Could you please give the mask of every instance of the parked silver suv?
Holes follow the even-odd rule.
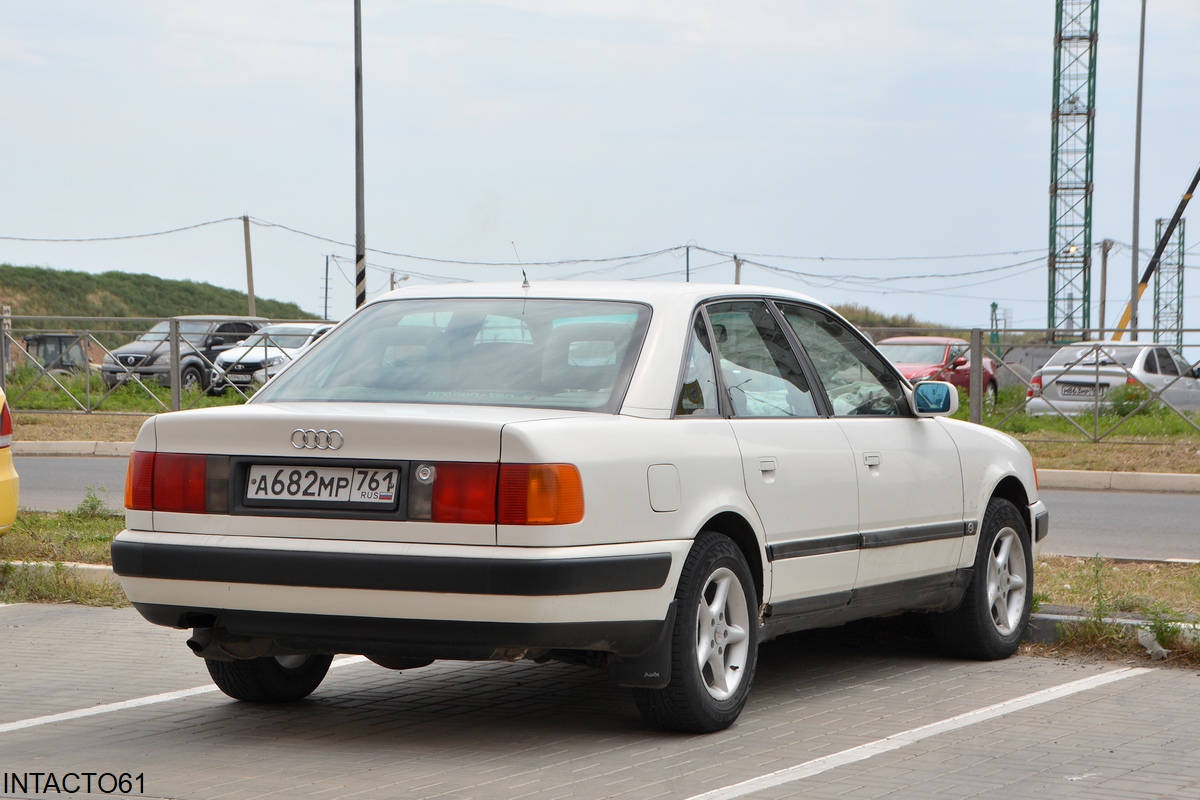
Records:
[[[252,317],[191,315],[174,317],[178,321],[180,338],[180,386],[186,390],[207,389],[213,364],[219,353],[236,346],[268,322],[266,318]],[[172,369],[170,333],[170,320],[163,320],[133,341],[114,350],[105,356],[101,369],[105,385],[110,388],[135,376],[142,381],[152,380],[164,386],[170,386]]]

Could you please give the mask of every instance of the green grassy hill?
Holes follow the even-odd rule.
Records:
[[[10,307],[14,316],[146,317],[162,318],[186,314],[245,315],[249,307],[246,293],[194,281],[168,280],[149,275],[110,271],[99,274],[0,264],[0,303]],[[303,311],[298,305],[256,297],[256,314],[273,319],[319,319],[316,315]]]

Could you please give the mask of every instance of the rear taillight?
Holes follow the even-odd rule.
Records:
[[[428,463],[414,463],[410,472],[408,514],[410,520],[456,523],[522,525],[573,524],[583,519],[582,483],[576,466],[560,464],[495,464],[452,462]]]
[[[506,464],[501,466],[498,514],[498,523],[509,525],[540,525],[577,523],[583,519],[583,496],[581,479],[576,466],[561,464]]]
[[[125,496],[126,509],[190,513],[218,513],[226,510],[228,458],[218,456],[132,451],[127,470]]]
[[[1038,373],[1032,376],[1029,387],[1027,391],[1027,398],[1031,398],[1041,396],[1043,386],[1042,375]]]
[[[0,449],[11,447],[13,431],[11,412],[6,400],[0,406]]]
[[[1126,383],[1128,385],[1137,385],[1141,383],[1139,380],[1131,376],[1127,378]]]

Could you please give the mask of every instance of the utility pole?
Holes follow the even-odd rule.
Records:
[[[243,216],[244,235],[245,257],[247,276],[248,312],[250,316],[256,316],[255,295],[253,277],[252,254],[251,248],[250,225],[248,215]]]
[[[740,285],[741,283],[742,260],[735,254],[734,256],[735,268],[735,278],[734,283]]]
[[[685,247],[685,282],[690,282],[690,244]]]
[[[325,255],[325,270],[324,293],[324,306],[323,319],[327,321],[329,318],[328,310],[329,300],[329,271],[330,255]]]
[[[1136,111],[1135,156],[1133,187],[1133,218],[1131,270],[1131,292],[1129,322],[1132,342],[1138,340],[1139,261],[1140,172],[1143,90],[1144,55],[1146,0],[1142,0],[1141,6]]]
[[[1103,239],[1101,247],[1101,274],[1099,308],[1099,322],[1098,339],[1103,341],[1105,337],[1106,305],[1107,263],[1109,254],[1116,243],[1111,239]]]
[[[363,135],[362,45],[361,26],[361,0],[354,0],[355,83],[356,193],[356,308],[361,307],[366,300],[365,225]]]

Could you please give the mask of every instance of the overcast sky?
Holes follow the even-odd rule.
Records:
[[[1010,309],[1017,328],[1046,324],[1054,1],[971,3],[930,0],[710,2],[706,0],[363,0],[367,245],[371,296],[398,280],[520,279],[518,253],[532,280],[574,276],[683,280],[688,243],[694,280],[733,281],[732,252],[774,268],[745,265],[742,281],[800,289],[832,303],[853,302],[946,324],[987,326],[991,301]],[[337,319],[353,310],[354,197],[353,7],[350,0],[106,0],[5,2],[0,20],[0,237],[60,239],[130,236],[229,220],[167,235],[108,242],[21,242],[0,238],[0,262],[96,272],[119,270],[246,288],[241,215],[251,216],[256,294],[324,313],[326,256],[331,255],[328,314]],[[1141,246],[1154,247],[1154,218],[1170,216],[1200,161],[1200,1],[1150,0],[1146,37]],[[1093,241],[1131,242],[1138,1],[1100,0]],[[1131,253],[1126,245],[1110,257],[1109,324],[1128,300]],[[1186,324],[1200,328],[1200,280],[1188,270]],[[662,252],[651,258],[541,266],[535,264]],[[997,273],[952,275],[1015,264]]]

